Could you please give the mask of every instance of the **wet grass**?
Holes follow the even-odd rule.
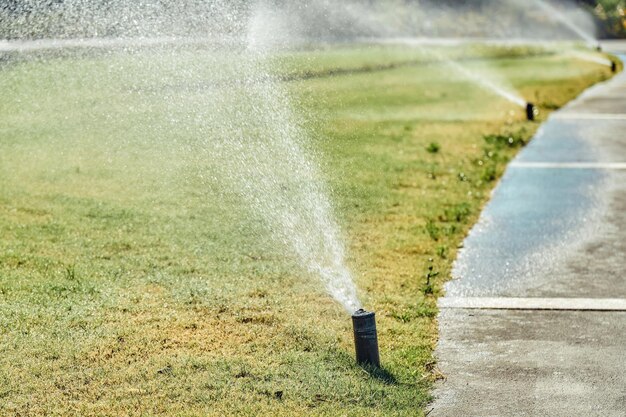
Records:
[[[204,177],[198,161],[190,165],[191,139],[199,133],[183,111],[192,103],[201,103],[206,92],[171,91],[176,75],[152,73],[137,81],[133,71],[152,59],[123,63],[127,58],[114,55],[106,59],[89,57],[43,62],[22,62],[3,69],[0,104],[0,414],[28,416],[147,416],[268,415],[366,416],[423,415],[433,381],[440,377],[432,353],[436,339],[436,302],[459,246],[508,161],[532,135],[538,125],[523,121],[524,111],[450,75],[437,63],[341,76],[293,81],[286,84],[301,113],[314,115],[304,121],[330,187],[351,263],[365,306],[377,312],[383,371],[366,370],[354,364],[350,319],[313,278],[299,271],[266,237],[262,226],[241,207],[238,199]],[[523,56],[490,57],[490,63],[529,99],[545,109],[558,108],[590,84],[610,76],[606,68],[554,56]],[[374,51],[366,61],[385,64],[389,58]]]

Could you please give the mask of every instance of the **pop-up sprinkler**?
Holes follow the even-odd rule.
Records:
[[[611,71],[614,73],[618,72],[617,71],[617,63],[614,61],[612,61],[611,64]]]
[[[375,316],[375,312],[368,312],[362,309],[358,309],[352,316],[357,364],[363,365],[371,365],[376,367],[380,367],[380,362],[377,335]]]
[[[526,112],[527,120],[532,121],[534,121],[536,116],[538,115],[538,110],[534,104],[529,102],[526,106]]]

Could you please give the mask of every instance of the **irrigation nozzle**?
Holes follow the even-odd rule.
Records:
[[[363,365],[371,365],[376,367],[380,367],[380,363],[376,324],[374,312],[368,312],[362,309],[358,309],[352,316],[357,364]]]
[[[611,61],[611,71],[614,73],[618,72],[617,71],[617,63],[615,61]]]
[[[536,106],[532,103],[528,102],[526,106],[526,112],[527,120],[532,121],[534,121],[536,117],[538,114],[538,110]]]

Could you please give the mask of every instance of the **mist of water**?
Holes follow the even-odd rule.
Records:
[[[77,48],[102,49],[121,48],[129,48],[133,49],[160,46],[185,46],[209,44],[213,41],[206,38],[196,38],[174,37],[158,36],[160,37],[140,38],[97,38],[63,39],[48,39],[0,41],[0,52],[29,52],[45,50],[57,50]]]
[[[184,104],[198,121],[198,128],[204,132],[199,146],[194,149],[199,167],[203,158],[211,158],[211,166],[205,174],[213,184],[217,183],[244,203],[247,213],[261,222],[275,246],[279,247],[288,258],[294,257],[295,263],[303,270],[320,280],[329,294],[343,306],[348,313],[352,313],[361,307],[352,275],[346,264],[342,234],[335,215],[329,192],[319,168],[318,157],[309,145],[309,137],[286,89],[286,85],[272,75],[271,63],[275,49],[283,47],[282,39],[287,36],[280,31],[289,29],[287,22],[264,1],[257,1],[247,14],[245,30],[240,34],[241,49],[220,49],[221,59],[228,61],[227,68],[216,69],[221,82],[206,92],[199,108]]]
[[[331,295],[344,306],[347,312],[352,313],[361,307],[351,273],[345,264],[345,251],[340,230],[335,218],[328,191],[321,176],[315,156],[306,149],[307,134],[299,125],[297,113],[293,112],[289,97],[283,89],[284,84],[272,78],[266,66],[274,41],[269,36],[289,27],[288,22],[276,17],[266,3],[262,1],[257,3],[251,16],[247,34],[247,50],[252,61],[256,80],[247,79],[245,95],[248,103],[254,103],[250,111],[260,128],[261,137],[251,143],[242,138],[228,143],[235,146],[222,148],[223,156],[237,165],[237,169],[229,170],[229,175],[234,186],[240,187],[253,210],[264,218],[271,226],[275,240],[281,242],[295,254],[306,269],[320,278]]]
[[[237,69],[231,74],[228,90],[222,92],[235,99],[231,100],[220,97],[211,107],[209,119],[205,121],[207,129],[213,133],[207,137],[207,144],[211,157],[217,159],[216,170],[212,173],[218,180],[234,189],[247,204],[250,214],[262,219],[275,242],[298,259],[298,263],[310,273],[320,278],[328,292],[343,305],[347,312],[352,313],[361,307],[351,273],[345,264],[345,251],[339,226],[335,218],[328,191],[313,153],[307,146],[307,135],[293,109],[283,83],[272,77],[268,64],[276,28],[283,24],[274,17],[268,19],[268,10],[263,3],[258,3],[250,19],[244,54],[238,61]]]
[[[586,42],[589,46],[593,46],[597,45],[597,41],[595,37],[591,34],[584,30],[571,19],[569,18],[562,12],[550,4],[546,1],[542,0],[532,0],[532,3],[536,5],[548,14],[552,18],[557,21],[561,23]]]
[[[527,2],[516,0],[480,0],[459,2],[454,0],[383,0],[379,1],[349,0],[336,1],[328,0],[273,0],[268,8],[272,12],[264,17],[280,16],[288,25],[277,32],[282,43],[299,43],[309,41],[349,41],[357,37],[414,37],[472,39],[490,38],[507,39],[541,39],[546,40],[563,39],[572,32],[591,37],[593,23],[583,12],[569,4],[567,14],[555,9],[543,0]],[[126,0],[74,0],[70,1],[30,0],[9,0],[0,3],[0,39],[49,38],[71,39],[106,38],[209,37],[219,37],[231,32],[234,23],[243,21],[255,0],[163,0],[148,2],[130,2]],[[549,10],[549,14],[568,23],[564,25],[552,25],[537,10]],[[242,13],[222,20],[224,6]]]

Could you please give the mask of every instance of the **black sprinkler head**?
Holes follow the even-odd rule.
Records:
[[[611,71],[614,73],[618,72],[617,71],[617,63],[614,61],[612,61],[611,64]]]
[[[362,309],[358,309],[352,316],[357,364],[363,365],[371,365],[376,367],[380,367],[380,363],[375,316],[375,312],[368,312]]]
[[[538,115],[538,111],[535,105],[529,102],[526,106],[526,112],[527,120],[532,121],[534,121],[536,116]]]

